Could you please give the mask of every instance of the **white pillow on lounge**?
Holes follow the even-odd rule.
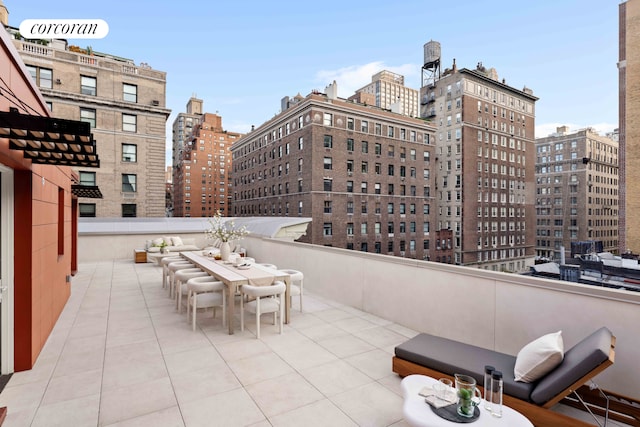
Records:
[[[515,380],[527,383],[534,382],[544,376],[559,365],[562,361],[564,356],[564,349],[562,335],[562,331],[545,335],[531,342],[523,347],[517,355],[514,370]]]
[[[163,238],[157,238],[152,241],[154,247],[155,246],[160,246],[164,242]]]
[[[173,236],[175,237],[171,237],[172,242],[173,246],[182,246],[183,244],[182,238],[178,236]]]

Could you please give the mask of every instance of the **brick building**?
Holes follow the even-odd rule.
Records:
[[[533,207],[535,186],[534,173],[535,149],[534,145],[535,103],[537,99],[529,89],[518,90],[499,80],[495,69],[487,69],[480,64],[474,69],[458,69],[455,64],[440,76],[439,59],[424,64],[430,67],[435,64],[431,78],[424,79],[420,93],[421,115],[436,125],[435,156],[434,168],[437,181],[433,195],[437,209],[434,230],[453,230],[453,263],[488,269],[517,272],[527,270],[534,260],[535,220]]]
[[[619,242],[620,254],[630,250],[635,253],[640,253],[640,215],[634,214],[640,210],[640,159],[635,153],[640,152],[640,0],[626,0],[619,5],[619,135],[620,160],[620,201]]]
[[[435,211],[433,196],[435,180],[432,171],[434,154],[433,139],[435,130],[424,121],[338,98],[336,82],[326,88],[326,94],[316,93],[293,99],[288,108],[240,139],[233,147],[233,208],[231,216],[300,216],[313,218],[310,227],[300,241],[350,249],[430,260],[433,253],[435,233],[431,230]]]
[[[230,146],[240,138],[242,134],[224,130],[222,124],[222,117],[216,114],[205,113],[193,118],[192,125],[184,129],[190,129],[190,134],[184,136],[184,141],[177,153],[174,153],[173,182],[173,216],[182,217],[211,217],[219,210],[223,215],[227,215],[230,209],[232,195],[230,178],[231,164],[231,155]],[[186,124],[190,117],[183,117]],[[181,115],[175,121],[180,121]]]
[[[370,105],[374,105],[378,107],[413,117],[418,117],[419,113],[418,101],[419,97],[419,91],[404,85],[404,76],[392,72],[387,70],[384,70],[372,75],[372,82],[357,90],[356,94],[362,93],[372,95]]]
[[[568,255],[572,242],[597,240],[603,242],[603,250],[618,253],[618,190],[619,186],[618,169],[618,142],[607,137],[601,136],[591,129],[585,129],[570,133],[567,127],[562,126],[551,136],[536,139],[536,253],[538,257],[560,261],[560,248],[565,247]]]

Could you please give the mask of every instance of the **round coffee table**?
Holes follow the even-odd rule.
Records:
[[[413,427],[436,427],[440,426],[451,427],[459,424],[443,419],[434,413],[429,404],[425,402],[425,398],[418,393],[425,387],[430,388],[439,380],[423,375],[411,375],[404,378],[401,383],[404,398],[403,411],[403,415],[406,422]],[[504,405],[502,407],[502,418],[496,418],[484,409],[484,399],[478,407],[480,410],[480,416],[476,421],[471,424],[475,427],[488,426],[533,427],[533,425],[528,419],[518,412]]]
[[[160,261],[164,258],[168,256],[174,256],[180,254],[177,252],[170,252],[164,253],[156,252],[154,253],[147,253],[147,258],[152,260],[157,264],[155,265],[160,265]]]

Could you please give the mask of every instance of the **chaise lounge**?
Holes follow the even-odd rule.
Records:
[[[484,385],[484,365],[491,365],[503,373],[504,384],[505,404],[525,415],[535,425],[545,426],[556,425],[566,425],[568,417],[549,411],[551,407],[576,390],[585,383],[614,363],[615,336],[605,326],[593,333],[565,352],[560,358],[559,365],[540,378],[530,382],[516,381],[514,371],[518,357],[423,333],[396,347],[393,359],[393,371],[403,377],[412,374],[422,374],[437,378],[442,377],[452,377],[456,372],[474,377],[479,385]],[[573,425],[580,425],[577,420],[569,418]]]

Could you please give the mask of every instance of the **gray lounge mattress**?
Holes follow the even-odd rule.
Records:
[[[399,358],[450,375],[457,373],[469,375],[476,379],[478,385],[483,386],[485,365],[490,365],[503,373],[504,393],[522,400],[530,401],[530,396],[537,383],[531,383],[515,382],[514,377],[514,369],[516,357],[475,346],[440,337],[422,333],[395,348],[395,355]]]

